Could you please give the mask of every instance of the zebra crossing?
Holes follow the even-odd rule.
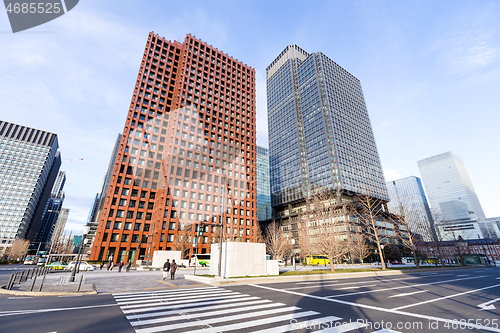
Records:
[[[355,322],[348,325],[334,325],[343,319],[336,316],[323,316],[320,312],[306,310],[296,306],[289,306],[285,304],[217,287],[201,287],[197,288],[113,294],[116,301],[134,329],[138,333],[171,332],[201,333],[216,332],[236,332],[275,333],[295,331],[322,332],[337,333],[353,331],[366,326]],[[373,333],[401,333],[394,331],[380,330]]]

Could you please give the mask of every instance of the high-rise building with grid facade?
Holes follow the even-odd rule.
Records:
[[[259,221],[271,219],[272,215],[271,199],[270,192],[269,162],[269,150],[266,148],[257,145],[257,217]]]
[[[430,226],[434,223],[428,202],[420,178],[413,176],[388,182],[387,185],[390,201],[387,205],[390,212],[394,214],[406,216],[411,231],[419,234],[427,241],[431,241],[429,234],[431,231]]]
[[[431,207],[439,220],[444,221],[453,221],[457,222],[462,221],[474,220],[478,218],[482,219],[486,218],[478,198],[463,162],[460,157],[453,153],[447,152],[418,161],[418,165]]]
[[[303,200],[317,191],[329,190],[341,195],[365,194],[388,202],[388,194],[368,114],[359,80],[322,53],[307,53],[295,44],[287,47],[266,69],[269,137],[269,149],[272,207],[283,207]]]
[[[39,230],[43,214],[61,164],[61,159],[58,150],[58,142],[56,134],[0,120],[0,247],[9,246],[15,238],[26,239],[33,242]]]
[[[151,259],[155,250],[181,250],[184,256],[194,253],[209,253],[211,244],[219,238],[218,223],[223,222],[223,238],[249,242],[255,239],[256,213],[255,70],[232,57],[188,34],[183,42],[170,41],[150,32],[144,53],[107,193],[103,199],[104,205],[91,254],[91,260],[135,261],[139,259]],[[204,221],[203,236],[197,230]]]

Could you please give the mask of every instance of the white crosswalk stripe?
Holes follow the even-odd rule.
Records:
[[[115,294],[113,296],[128,320],[137,333],[172,332],[194,333],[225,332],[231,331],[235,332],[244,331],[255,333],[275,333],[295,331],[303,332],[306,327],[312,327],[319,332],[333,332],[337,333],[357,330],[365,325],[355,325],[350,328],[335,328],[333,323],[338,322],[343,318],[332,316],[322,316],[320,312],[306,310],[298,307],[236,292],[227,289],[216,287],[198,288]]]

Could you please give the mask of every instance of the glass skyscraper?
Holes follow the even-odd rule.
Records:
[[[257,218],[259,222],[264,220],[271,219],[272,215],[270,189],[269,166],[269,149],[256,145],[257,159],[256,158],[257,163]]]
[[[27,239],[33,242],[39,229],[42,216],[58,173],[61,162],[56,134],[0,120],[0,246],[9,246],[15,238]]]
[[[387,185],[390,201],[387,205],[390,212],[394,214],[403,215],[407,215],[408,223],[411,231],[420,234],[425,240],[430,241],[429,233],[430,231],[429,226],[433,221],[431,213],[420,178],[413,176],[393,181],[387,182]]]
[[[372,129],[359,80],[322,53],[307,53],[296,45],[286,46],[282,53],[266,69],[269,137],[269,148],[271,195],[273,208],[301,201],[317,191],[329,190],[334,191],[339,195],[350,196],[356,194],[365,194],[385,201],[389,199]]]
[[[447,152],[418,161],[418,165],[429,201],[434,213],[441,221],[453,221],[457,222],[474,220],[478,218],[482,219],[486,218],[471,181],[466,170],[463,162],[460,157],[450,152]]]

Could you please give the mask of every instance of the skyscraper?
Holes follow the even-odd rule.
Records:
[[[399,215],[407,215],[408,223],[411,232],[420,234],[427,241],[432,241],[429,236],[430,228],[429,230],[430,224],[434,223],[424,190],[420,178],[413,176],[393,181],[387,182],[387,185],[390,201],[387,205],[390,212]]]
[[[256,226],[255,70],[215,48],[188,34],[183,43],[167,40],[150,32],[144,53],[109,186],[91,254],[91,260],[124,260],[151,259],[154,250],[180,250],[185,253],[206,253],[219,235],[217,225],[224,222],[223,237],[248,242],[255,238],[254,230]],[[198,230],[202,222],[209,224]]]
[[[322,53],[308,53],[295,45],[289,45],[266,69],[269,137],[269,151],[272,206],[276,211],[286,211],[315,192],[329,190],[337,193],[339,199],[351,197],[357,193],[388,201],[388,194],[368,114],[359,80]]]
[[[39,229],[41,220],[61,163],[60,155],[58,151],[58,142],[56,134],[0,120],[0,246],[9,246],[16,237],[33,241]]]
[[[266,220],[272,218],[272,212],[270,190],[269,165],[269,149],[259,146],[257,146],[257,203],[257,217],[258,221]]]
[[[43,249],[51,248],[50,247],[49,243],[61,210],[64,202],[65,196],[64,190],[63,190],[66,179],[66,172],[60,170],[54,183],[49,200],[47,202],[38,231],[35,237],[35,243],[40,243],[36,248]]]
[[[466,170],[463,162],[460,157],[450,152],[447,152],[418,161],[418,165],[431,208],[434,210],[434,214],[442,221],[452,221],[457,222],[474,220],[478,218],[482,219],[486,218],[471,181]]]

